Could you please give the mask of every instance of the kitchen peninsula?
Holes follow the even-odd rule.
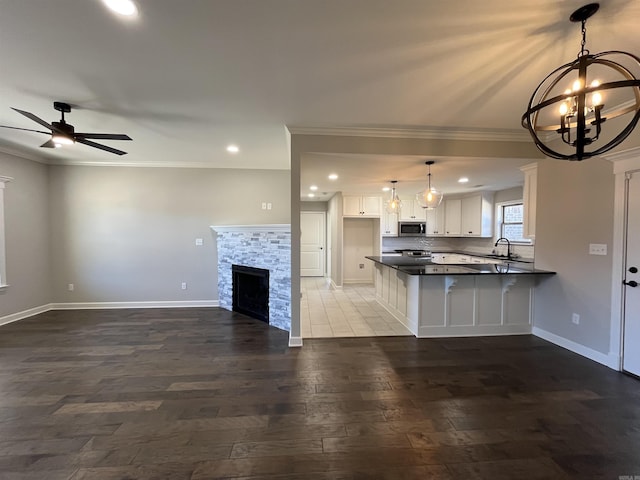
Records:
[[[555,273],[536,269],[533,264],[506,262],[487,264],[436,264],[429,259],[400,256],[367,256],[375,265],[376,299],[417,337],[433,337],[526,334],[531,332],[533,296],[536,283]]]

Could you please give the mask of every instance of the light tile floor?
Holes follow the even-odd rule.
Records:
[[[303,338],[349,337],[372,336],[393,336],[412,335],[410,331],[375,301],[375,286],[368,284],[344,285],[342,289],[332,289],[328,279],[320,277],[301,277],[301,333]]]

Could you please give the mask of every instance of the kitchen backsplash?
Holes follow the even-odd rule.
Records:
[[[413,249],[435,251],[460,251],[470,253],[487,254],[491,254],[495,248],[497,254],[506,254],[507,245],[501,243],[498,247],[494,247],[495,240],[490,238],[448,237],[382,237],[382,252],[389,252],[402,249]],[[512,245],[512,254],[518,255],[524,259],[534,259],[534,245]]]

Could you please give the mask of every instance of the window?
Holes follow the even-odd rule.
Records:
[[[503,237],[508,239],[511,243],[532,244],[531,240],[523,237],[523,222],[524,208],[522,199],[517,201],[505,202],[497,204],[496,209],[497,226],[496,230],[497,238]]]
[[[12,178],[0,176],[0,289],[7,286],[6,271],[5,241],[4,205],[4,187]]]

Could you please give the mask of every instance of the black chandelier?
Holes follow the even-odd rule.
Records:
[[[607,152],[621,143],[634,129],[640,117],[640,57],[621,51],[608,51],[592,55],[585,49],[586,39],[586,20],[598,11],[599,3],[591,3],[576,10],[570,17],[571,22],[581,22],[582,28],[581,50],[576,60],[559,67],[548,75],[538,86],[531,97],[527,110],[522,118],[522,124],[530,133],[538,149],[549,157],[566,160],[581,160]]]

